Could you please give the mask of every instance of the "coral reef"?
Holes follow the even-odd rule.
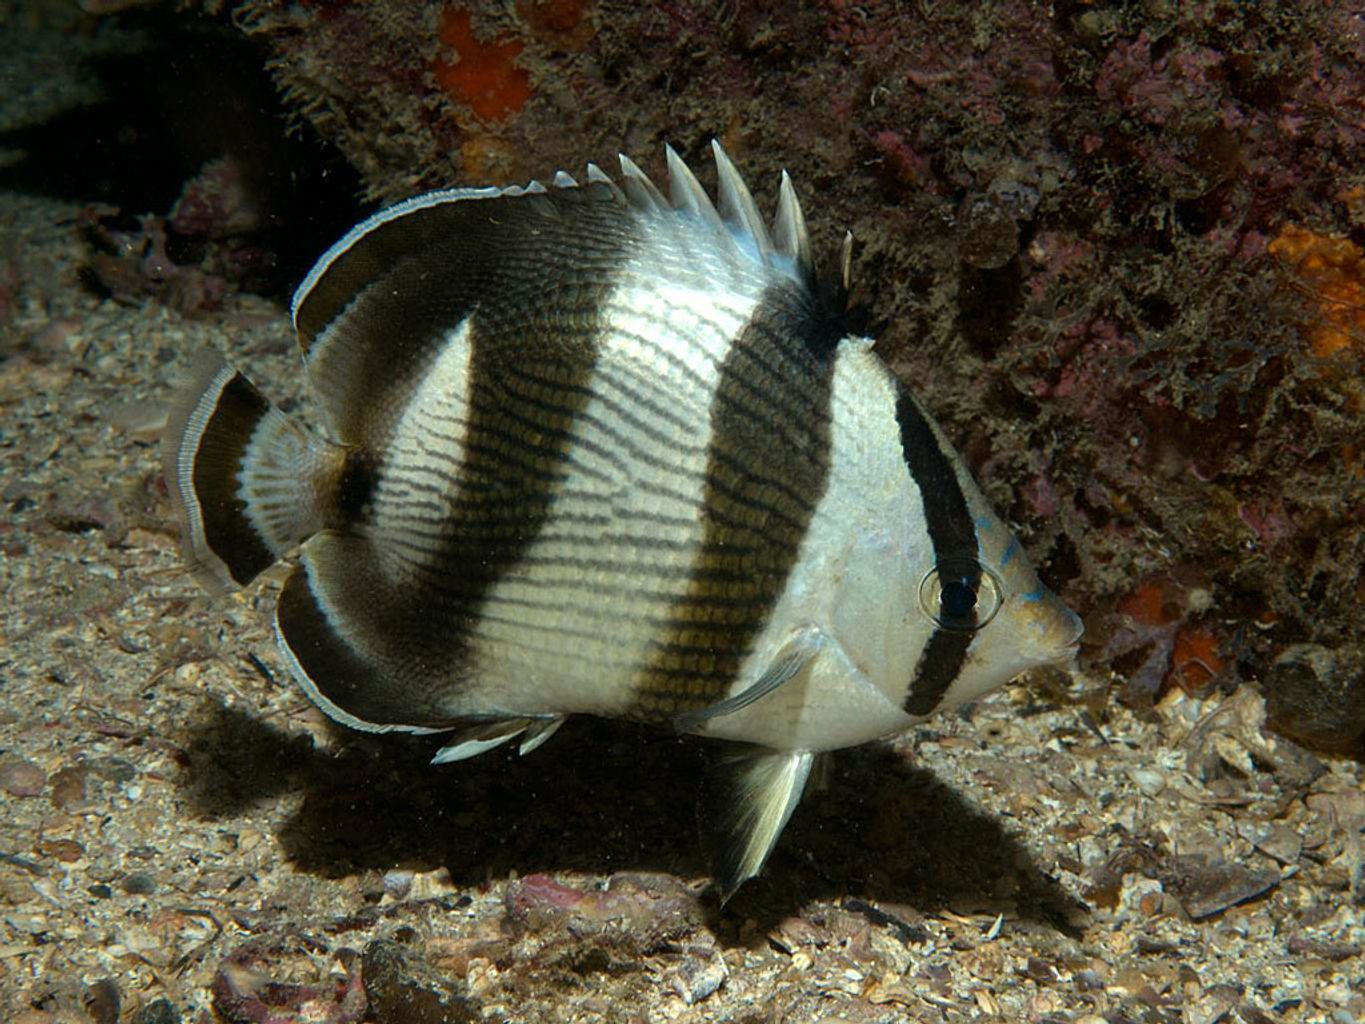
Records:
[[[477,117],[487,121],[499,121],[520,110],[532,94],[528,72],[516,63],[524,45],[515,39],[482,40],[472,30],[472,17],[468,11],[452,6],[442,11],[438,38],[440,43],[454,51],[452,61],[439,57],[432,63],[432,73],[439,87],[457,104],[466,107]]]
[[[20,1024],[207,1021],[755,1021],[1030,1020],[1350,1021],[1364,1019],[1365,583],[1360,299],[1365,288],[1365,3],[990,0],[986,3],[548,0],[423,4],[378,0],[206,0],[214,31],[167,3],[98,17],[65,0],[0,5],[0,55],[29,88],[0,99],[0,406],[4,411],[0,644],[0,1018]],[[428,762],[440,739],[336,731],[282,675],[268,621],[272,584],[211,602],[184,573],[155,445],[168,395],[193,350],[214,346],[300,404],[297,351],[278,297],[351,222],[357,188],[306,130],[286,162],[274,110],[238,73],[258,70],[265,49],[300,129],[312,125],[362,172],[370,199],[393,199],[427,186],[511,181],[629,152],[659,176],[665,140],[708,176],[707,139],[720,135],[767,206],[786,165],[823,251],[854,230],[858,288],[888,358],[933,408],[1089,628],[1079,695],[1047,675],[880,743],[837,754],[758,881],[718,909],[695,849],[691,808],[700,745],[586,718],[530,758],[494,755],[437,771]],[[246,246],[280,265],[271,282],[236,262]]]
[[[249,0],[238,19],[272,48],[274,72],[295,106],[361,168],[371,197],[395,198],[423,186],[515,180],[627,151],[657,170],[664,140],[692,157],[718,135],[762,191],[786,165],[803,189],[815,234],[828,245],[847,226],[857,238],[860,295],[883,325],[879,342],[896,368],[917,381],[1010,516],[1032,530],[1031,545],[1057,587],[1086,614],[1091,668],[1140,672],[1123,691],[1141,706],[1169,692],[1264,681],[1277,656],[1294,643],[1338,645],[1360,641],[1365,562],[1361,352],[1365,282],[1365,4],[1266,3],[901,5],[881,2],[790,5],[748,0],[718,10],[688,1],[638,6],[570,0],[470,5]],[[1151,587],[1174,592],[1171,619],[1134,615]]]

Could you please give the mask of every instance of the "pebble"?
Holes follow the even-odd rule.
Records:
[[[24,798],[34,797],[41,794],[46,784],[47,778],[45,773],[35,765],[25,760],[14,758],[0,762],[0,787],[13,796]]]
[[[67,810],[82,804],[86,797],[86,785],[87,769],[82,765],[70,765],[55,772],[51,778],[52,787],[50,799],[54,807],[60,810]]]
[[[470,1001],[465,985],[433,968],[419,953],[399,943],[386,940],[373,940],[363,952],[361,974],[370,1012],[375,1020],[420,1022],[424,1024],[461,1024],[476,1021],[479,1016],[476,1004]]]
[[[1134,768],[1129,771],[1130,777],[1144,795],[1150,797],[1155,797],[1166,787],[1166,777],[1160,772],[1145,768]]]
[[[96,759],[89,763],[90,769],[98,776],[112,782],[120,784],[132,781],[137,775],[137,768],[129,760],[115,756],[109,756]]]
[[[1305,803],[1310,809],[1325,816],[1341,828],[1350,832],[1356,832],[1365,827],[1365,792],[1352,791],[1314,793],[1305,798]]]
[[[65,863],[73,863],[81,859],[85,854],[84,848],[76,841],[64,838],[43,840],[37,847],[43,853]]]
[[[1260,896],[1278,885],[1282,879],[1279,871],[1273,868],[1255,868],[1224,860],[1194,854],[1178,856],[1167,862],[1167,888],[1178,896],[1191,918],[1197,921],[1220,913],[1233,906]]]
[[[131,1024],[180,1024],[180,1016],[174,1005],[167,998],[158,998],[143,1006],[133,1018]]]
[[[126,874],[119,884],[123,892],[129,895],[149,895],[155,892],[156,888],[155,877],[149,872],[141,871]]]
[[[1286,865],[1295,864],[1298,860],[1303,848],[1303,839],[1297,831],[1283,824],[1262,822],[1245,822],[1238,825],[1239,834],[1261,852]]]
[[[111,979],[103,979],[93,983],[85,990],[82,1000],[85,1010],[95,1024],[118,1024],[121,1006],[121,997],[117,984]]]
[[[686,1004],[690,1006],[700,1002],[716,992],[728,977],[728,969],[723,959],[718,954],[706,959],[689,959],[683,962],[672,980],[672,985]]]

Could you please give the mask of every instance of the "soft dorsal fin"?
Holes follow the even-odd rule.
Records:
[[[491,311],[538,308],[547,316],[555,315],[555,282],[572,275],[575,287],[610,287],[606,271],[631,229],[631,210],[618,186],[590,167],[588,183],[547,188],[538,183],[503,189],[453,189],[426,194],[381,211],[354,228],[322,257],[295,294],[293,318],[309,374],[334,442],[368,444],[384,411],[402,406],[393,399],[421,378],[421,371],[446,347],[475,308]],[[582,249],[589,238],[600,258],[591,272],[581,271],[571,256]]]

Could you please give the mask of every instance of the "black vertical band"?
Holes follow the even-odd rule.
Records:
[[[687,590],[670,613],[677,626],[663,636],[637,681],[633,717],[658,720],[703,708],[726,696],[785,589],[818,504],[828,486],[830,469],[833,377],[842,323],[799,289],[785,283],[768,289],[722,360],[710,417],[707,464],[700,515],[703,533]]]
[[[236,373],[220,390],[213,410],[195,442],[191,488],[198,502],[206,546],[223,563],[236,583],[243,586],[275,562],[278,556],[269,547],[247,515],[248,502],[241,492],[251,442],[270,409],[270,404],[255,386],[240,373]]]
[[[972,517],[951,460],[943,450],[929,421],[907,390],[901,389],[896,410],[904,459],[921,495],[926,525],[937,566],[951,560],[964,566],[956,577],[975,589],[979,583],[978,544]],[[975,632],[967,629],[938,626],[923,650],[910,683],[902,709],[913,715],[931,714],[960,673]]]

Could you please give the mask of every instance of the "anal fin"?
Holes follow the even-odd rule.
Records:
[[[524,757],[549,739],[564,721],[566,716],[554,716],[543,718],[517,717],[480,723],[462,732],[438,751],[431,761],[433,765],[450,763],[475,757],[525,734],[519,748],[519,754]]]
[[[518,749],[519,756],[526,756],[532,752],[553,736],[568,717],[564,715],[550,717],[532,720],[526,731]]]
[[[723,905],[743,882],[759,873],[801,798],[815,756],[811,751],[780,751],[764,747],[736,745],[718,757],[708,773],[698,817]]]

